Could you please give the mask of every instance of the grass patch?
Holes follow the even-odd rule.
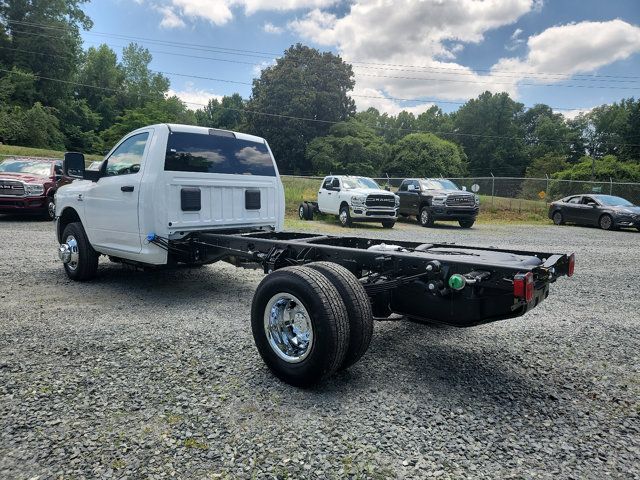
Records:
[[[197,449],[204,450],[208,449],[208,445],[193,438],[189,438],[185,439],[184,444],[185,448]]]
[[[43,157],[61,159],[64,157],[64,152],[55,150],[34,148],[8,145],[0,145],[0,155],[9,155],[35,157]],[[85,155],[86,161],[93,161],[102,160],[103,157],[99,155]]]

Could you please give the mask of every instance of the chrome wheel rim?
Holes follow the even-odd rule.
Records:
[[[606,216],[605,216],[601,219],[600,223],[602,228],[606,230],[607,230],[611,227],[612,221],[610,217]]]
[[[426,209],[421,212],[421,223],[426,225],[428,223],[429,219],[429,215],[427,210]]]
[[[300,219],[304,219],[304,207],[301,205],[299,208],[299,217]]]
[[[65,242],[68,247],[70,254],[70,258],[69,262],[65,264],[69,270],[74,271],[78,268],[79,258],[79,250],[77,241],[73,235],[68,235]]]
[[[48,206],[48,214],[51,219],[54,219],[55,217],[55,202],[53,201],[49,201]]]
[[[299,299],[288,293],[281,292],[273,296],[267,303],[264,314],[264,328],[270,347],[279,358],[289,363],[299,363],[307,357],[312,349],[314,338],[312,322],[307,310]]]
[[[340,222],[344,225],[348,224],[347,223],[347,219],[348,219],[346,210],[342,209],[344,210],[341,210],[339,216]]]

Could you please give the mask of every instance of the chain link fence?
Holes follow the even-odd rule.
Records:
[[[622,197],[637,205],[640,205],[640,183],[618,182],[611,180],[607,182],[571,180],[560,180],[549,178],[498,177],[482,177],[448,178],[459,186],[479,195],[483,209],[508,210],[523,212],[531,212],[546,216],[549,202],[571,195],[592,193],[613,195]],[[283,175],[286,188],[296,188],[297,183],[295,179],[299,179],[300,185],[304,184],[311,187],[316,195],[321,181],[325,177],[315,176],[295,176]],[[397,189],[404,178],[380,177],[374,179],[382,186],[388,186],[393,192]]]

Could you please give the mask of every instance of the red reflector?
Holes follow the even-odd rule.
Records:
[[[573,254],[570,254],[569,259],[567,274],[569,277],[573,276],[575,268],[575,253],[571,253]]]
[[[513,289],[514,297],[524,299],[528,303],[533,300],[534,294],[534,277],[532,272],[528,272],[525,274],[520,273],[515,275],[513,283]]]

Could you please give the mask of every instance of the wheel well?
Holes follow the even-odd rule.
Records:
[[[64,209],[58,221],[57,231],[58,235],[58,240],[61,244],[62,240],[62,235],[67,225],[74,222],[82,222],[77,212],[71,207],[68,207]]]
[[[427,200],[425,200],[421,202],[419,206],[419,213],[424,207],[428,207],[430,206],[430,202]]]
[[[346,201],[342,201],[339,208],[340,210],[344,207],[343,206],[349,207],[349,205]]]

